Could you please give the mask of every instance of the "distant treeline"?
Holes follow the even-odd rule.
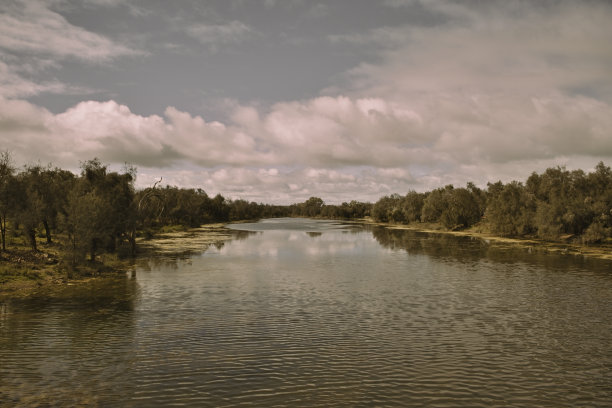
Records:
[[[50,243],[58,236],[62,237],[75,264],[104,252],[114,252],[121,249],[136,253],[136,237],[151,235],[167,226],[179,225],[193,227],[208,223],[291,216],[318,217],[342,219],[358,219],[370,216],[376,221],[398,223],[438,223],[450,230],[465,229],[479,223],[486,230],[502,236],[533,236],[549,240],[570,239],[589,244],[604,241],[612,236],[612,170],[601,161],[594,171],[587,174],[581,170],[569,171],[562,167],[550,168],[541,174],[533,173],[525,182],[491,183],[483,190],[470,183],[464,188],[456,188],[451,185],[423,193],[412,191],[403,196],[396,194],[383,197],[374,204],[355,201],[338,205],[326,205],[321,198],[312,197],[302,203],[285,206],[226,199],[220,194],[210,198],[204,190],[157,185],[141,190],[134,189],[136,169],[128,166],[121,172],[112,172],[97,159],[83,162],[79,176],[63,169],[33,165],[16,171],[8,152],[0,153],[0,227],[2,250],[7,249],[8,235],[25,238],[32,250],[37,251],[37,237]]]
[[[290,206],[292,215],[318,217],[351,219],[369,216],[376,221],[401,224],[422,223],[437,223],[450,230],[461,230],[479,224],[483,230],[497,235],[511,237],[535,237],[547,240],[569,240],[585,244],[598,243],[612,237],[612,170],[601,161],[591,174],[580,170],[569,171],[562,167],[550,168],[541,174],[533,173],[524,183],[515,181],[505,184],[500,181],[487,184],[487,189],[480,189],[470,182],[465,188],[456,188],[450,185],[423,193],[411,191],[404,195],[395,194],[383,197],[374,204],[354,202],[338,205],[325,205],[320,198],[313,197],[303,203]]]

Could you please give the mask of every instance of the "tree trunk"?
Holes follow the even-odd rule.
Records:
[[[36,235],[36,230],[34,229],[30,229],[27,231],[27,235],[29,239],[32,251],[37,252]]]
[[[70,233],[68,233],[68,238],[72,245],[72,265],[73,267],[77,265],[78,260],[77,253],[77,243],[76,236]]]
[[[131,252],[131,256],[134,257],[136,256],[136,233],[135,231],[131,231],[128,235],[128,239],[130,246]]]
[[[95,261],[95,255],[97,247],[97,240],[95,239],[93,239],[91,243],[90,250],[90,261],[93,262]]]
[[[45,230],[46,240],[48,244],[52,243],[51,233],[50,230],[49,225],[46,219],[45,220],[44,218],[43,223]]]
[[[117,244],[116,241],[116,237],[113,235],[111,235],[108,240],[108,245],[106,249],[108,252],[113,253],[116,251]]]
[[[6,216],[2,216],[0,219],[0,227],[2,246],[2,251],[6,251]]]

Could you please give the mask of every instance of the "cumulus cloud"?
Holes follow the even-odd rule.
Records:
[[[223,165],[246,166],[288,165],[334,167],[353,165],[369,165],[387,167],[404,163],[423,138],[420,127],[420,118],[413,112],[389,105],[381,100],[320,97],[303,103],[280,104],[273,107],[270,113],[262,117],[251,107],[238,107],[233,117],[235,122],[226,125],[216,121],[208,121],[172,107],[167,108],[163,117],[157,115],[143,116],[132,113],[128,107],[112,101],[102,102],[90,101],[82,102],[62,113],[54,115],[27,102],[3,99],[3,119],[24,125],[42,121],[40,138],[56,137],[61,150],[68,144],[74,157],[97,155],[102,158],[148,166],[155,164],[165,166],[184,161],[207,167]],[[17,107],[21,107],[19,111],[33,114],[30,123],[22,114],[17,122],[14,118]],[[50,158],[53,152],[46,149],[41,152],[31,151],[31,155],[38,153]]]
[[[183,186],[200,186],[238,198],[283,202],[319,195],[334,201],[351,200],[358,193],[361,199],[375,199],[382,195],[414,189],[423,190],[450,183],[462,185],[468,180],[484,183],[507,176],[523,177],[545,165],[568,164],[591,167],[598,157],[612,157],[612,144],[609,134],[612,124],[612,107],[589,98],[565,98],[557,97],[534,99],[520,110],[511,112],[487,98],[465,100],[459,112],[455,101],[430,102],[410,107],[390,103],[380,99],[361,99],[321,97],[306,101],[277,104],[264,116],[252,107],[237,107],[229,124],[211,121],[169,106],[163,115],[142,116],[115,102],[82,102],[60,114],[53,114],[28,102],[0,99],[0,128],[4,146],[15,153],[17,159],[34,158],[72,168],[81,160],[96,156],[109,163],[128,162],[147,169],[141,176],[141,185],[146,185],[161,176],[168,182]]]
[[[406,169],[389,167],[380,160],[393,148],[397,135],[381,140],[380,150],[368,141],[358,140],[367,134],[352,125],[364,126],[375,132],[378,125],[384,128],[389,120],[417,120],[411,113],[395,110],[380,101],[368,100],[352,101],[347,98],[320,98],[301,105],[279,105],[263,118],[251,107],[238,107],[232,124],[226,125],[171,108],[167,109],[163,117],[158,115],[144,116],[134,114],[128,107],[114,102],[82,102],[62,113],[55,114],[24,101],[0,99],[0,127],[3,145],[14,153],[18,161],[34,158],[42,162],[50,162],[73,169],[79,161],[96,156],[107,162],[116,163],[128,162],[142,167],[139,183],[144,187],[162,175],[167,183],[185,186],[204,186],[208,191],[221,192],[231,197],[262,201],[289,202],[315,195],[324,195],[329,199],[337,201],[355,199],[354,191],[362,189],[368,193],[361,196],[375,199],[377,195],[391,193],[393,187],[404,189],[414,181]],[[314,134],[301,125],[294,129],[295,111],[307,114],[307,119],[321,122],[319,134]],[[346,154],[335,147],[344,139],[356,146],[349,161],[343,165],[335,161]],[[337,141],[329,140],[335,135],[325,130],[329,127],[336,130],[346,127]],[[359,163],[359,167],[351,166],[351,162]],[[378,169],[381,164],[387,168]]]

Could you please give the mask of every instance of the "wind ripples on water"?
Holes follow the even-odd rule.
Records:
[[[0,315],[1,367],[0,400],[39,406],[41,401],[57,405],[76,404],[138,406],[171,405],[204,406],[428,406],[436,407],[555,406],[607,406],[612,397],[612,322],[612,284],[607,263],[586,266],[564,259],[554,264],[529,255],[503,260],[477,242],[463,239],[447,240],[443,246],[412,232],[400,237],[365,231],[310,224],[292,228],[294,220],[281,220],[282,228],[270,229],[186,260],[169,260],[138,269],[135,278],[111,285],[113,296],[102,296],[86,305],[73,298],[63,304],[8,304]]]

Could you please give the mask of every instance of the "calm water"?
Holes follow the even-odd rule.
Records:
[[[523,250],[502,250],[478,240],[300,219],[276,219],[254,224],[235,224],[235,238],[222,246],[186,256],[143,261],[132,275],[67,289],[57,297],[0,303],[0,406],[42,406],[98,405],[103,406],[383,406],[471,407],[514,406],[612,406],[612,264],[559,256],[529,254]]]

